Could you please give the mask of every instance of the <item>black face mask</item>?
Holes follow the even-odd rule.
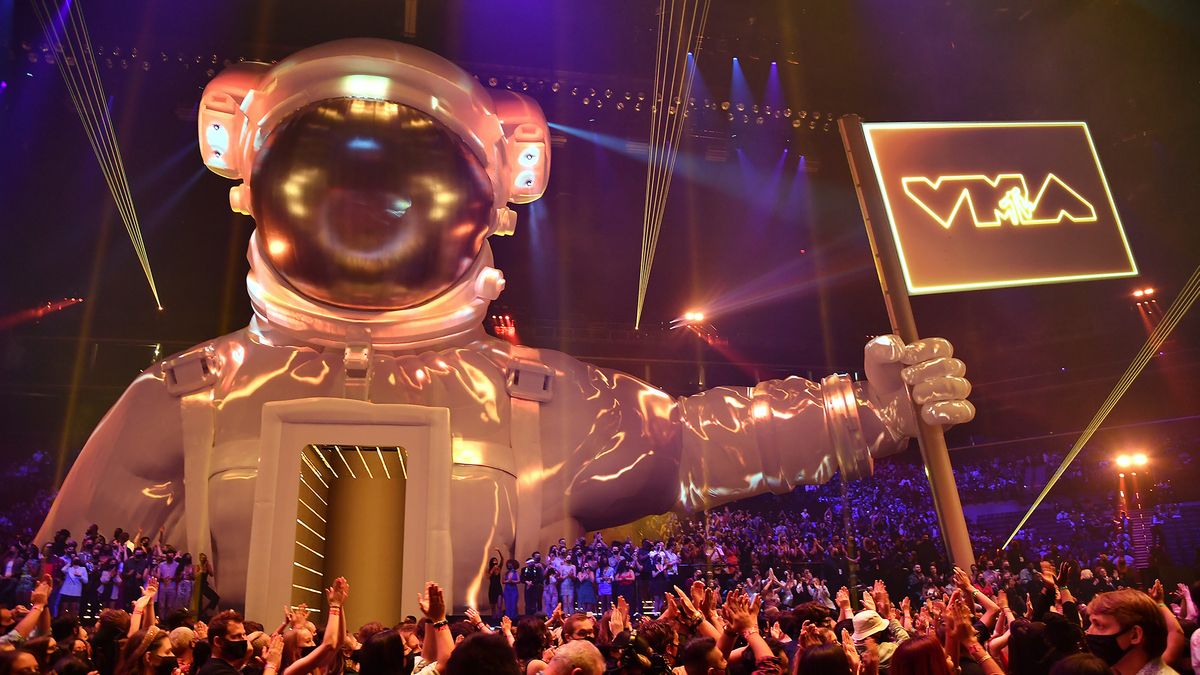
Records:
[[[178,659],[173,656],[169,657],[163,657],[158,665],[154,666],[155,675],[171,675],[178,667]]]
[[[246,639],[234,640],[222,639],[221,650],[221,656],[227,660],[238,660],[244,658],[248,652],[249,645]]]
[[[1118,642],[1118,637],[1128,631],[1127,630],[1117,634],[1103,635],[1086,634],[1085,639],[1090,652],[1111,666],[1117,664],[1133,647],[1132,643],[1128,648],[1122,648]]]

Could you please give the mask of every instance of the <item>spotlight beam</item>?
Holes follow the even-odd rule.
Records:
[[[46,0],[35,0],[33,7],[80,120],[139,261],[158,309],[162,307],[146,251],[126,172],[107,105],[102,83],[96,63],[80,0],[70,0],[65,7],[54,13]]]
[[[1147,364],[1200,295],[1200,268],[1198,266],[1164,316],[1102,405],[1047,484],[1029,508],[1005,543],[1003,548],[1007,548],[1064,473]]]
[[[669,8],[666,0],[660,0],[658,46],[655,65],[655,86],[651,103],[651,131],[648,154],[647,186],[644,201],[642,248],[635,325],[639,326],[671,178],[677,157],[679,143],[687,111],[710,4],[710,0],[695,0],[689,4],[689,0],[681,0],[677,34],[672,35],[675,30],[675,0],[671,0]]]

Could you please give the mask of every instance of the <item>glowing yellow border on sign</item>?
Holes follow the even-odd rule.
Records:
[[[1131,250],[1086,122],[903,122],[899,123],[863,123],[864,134],[878,184],[884,198],[884,203],[909,295],[922,295],[967,290],[977,290],[1114,278],[1137,276],[1139,272]],[[1127,271],[1103,273],[976,282],[972,283],[917,287],[913,284],[892,210],[890,197],[883,179],[872,135],[873,130],[908,129],[1000,128],[1037,127],[1065,127],[1081,127],[1088,142],[1103,187],[1114,217],[1131,269]]]

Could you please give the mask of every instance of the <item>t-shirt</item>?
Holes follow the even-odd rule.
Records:
[[[240,671],[234,668],[227,662],[223,659],[214,657],[215,658],[209,658],[195,675],[240,675]]]

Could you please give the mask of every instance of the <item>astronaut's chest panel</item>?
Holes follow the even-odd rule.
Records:
[[[454,464],[491,467],[507,473],[514,473],[510,426],[510,406],[504,387],[503,373],[488,361],[475,362],[460,355],[431,355],[381,360],[373,370],[368,405],[388,406],[397,404],[447,409]],[[240,378],[246,385],[226,393],[214,406],[214,444],[210,465],[211,475],[223,481],[252,480],[257,471],[261,452],[263,410],[266,405],[287,401],[312,400],[344,401],[337,364],[316,358],[264,376]],[[353,446],[352,439],[346,438],[342,444]]]
[[[248,596],[248,604],[262,600],[266,605],[312,601],[303,594],[330,585],[334,573],[370,578],[368,567],[382,560],[404,561],[402,581],[367,593],[372,599],[386,597],[385,605],[398,605],[405,592],[415,593],[428,572],[420,561],[449,560],[444,543],[429,540],[433,534],[447,532],[453,466],[449,410],[444,407],[378,403],[330,397],[309,398],[267,402],[262,406],[250,525],[249,569],[276,578],[290,578],[292,583],[269,587],[268,597]],[[221,478],[236,470],[213,474],[214,496],[225,487]],[[237,450],[235,442],[214,447],[214,459],[226,452]],[[384,611],[386,607],[369,604],[363,611]],[[372,537],[383,530],[388,537]]]

